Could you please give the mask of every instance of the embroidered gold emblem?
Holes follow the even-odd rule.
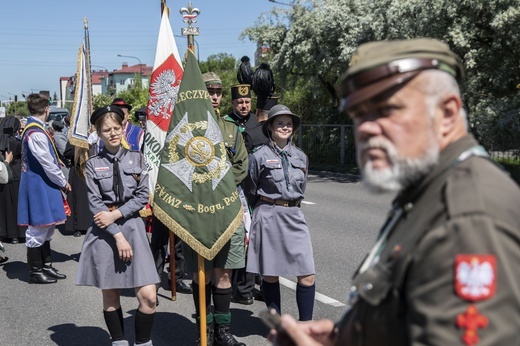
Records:
[[[249,91],[249,87],[247,86],[240,86],[239,85],[238,90],[239,95],[243,96],[247,95]]]
[[[208,139],[204,137],[199,136],[193,138],[188,141],[185,147],[185,156],[192,165],[197,166],[206,166],[212,161],[215,154],[215,150],[213,145]]]

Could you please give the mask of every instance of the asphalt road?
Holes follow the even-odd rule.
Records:
[[[17,345],[110,345],[110,339],[103,320],[101,294],[98,289],[90,287],[76,287],[74,283],[76,268],[83,240],[61,232],[56,232],[52,244],[54,264],[60,271],[68,275],[67,279],[48,285],[28,285],[25,244],[4,244],[9,261],[0,267],[0,345],[6,346]],[[302,207],[312,235],[316,268],[317,297],[314,314],[315,319],[325,318],[338,319],[346,308],[345,304],[351,276],[372,244],[389,208],[391,196],[369,196],[355,177],[320,174],[310,175],[305,202]],[[163,286],[159,293],[160,304],[157,309],[152,338],[155,346],[174,345],[195,345],[194,340],[198,337],[193,317],[194,307],[191,295],[177,294],[177,301],[171,301],[170,292],[164,289],[166,282],[164,277]],[[258,313],[266,307],[262,301],[255,301],[253,305],[247,306],[231,303],[232,332],[241,341],[249,345],[268,345],[265,335],[268,331],[259,318]],[[127,337],[133,343],[133,316],[137,307],[137,301],[131,289],[123,292],[122,303]],[[283,279],[282,296],[282,312],[298,316],[294,291],[291,287],[297,278],[288,277]]]

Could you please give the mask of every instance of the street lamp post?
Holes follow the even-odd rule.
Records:
[[[139,58],[134,56],[130,56],[118,54],[117,56],[120,57],[133,58],[138,60],[139,61],[140,73],[142,79],[142,64],[140,59]]]
[[[277,1],[275,0],[267,0],[270,2],[279,4],[291,7],[293,7],[293,5],[291,4],[286,3]]]

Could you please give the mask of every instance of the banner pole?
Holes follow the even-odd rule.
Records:
[[[205,290],[206,281],[205,276],[206,276],[204,264],[205,261],[204,257],[198,254],[198,271],[199,293],[199,308],[200,316],[199,314],[200,330],[200,345],[207,345],[207,335],[206,331],[207,327],[206,297]],[[182,7],[179,12],[183,17],[183,22],[188,24],[188,27],[182,28],[182,35],[187,37],[188,49],[195,53],[194,40],[194,36],[199,34],[199,27],[193,27],[192,24],[197,22],[197,17],[200,13],[199,9],[193,7],[191,1],[188,2],[188,7]]]
[[[199,292],[199,307],[200,314],[199,318],[200,324],[200,345],[207,345],[207,334],[206,332],[207,326],[206,315],[207,317],[206,304],[205,274],[205,270],[204,263],[205,259],[198,253],[198,270]]]

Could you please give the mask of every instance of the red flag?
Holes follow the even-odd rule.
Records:
[[[147,119],[144,152],[148,167],[149,177],[149,185],[152,201],[157,178],[160,161],[159,154],[164,145],[167,130],[168,130],[176,101],[180,83],[183,75],[183,71],[180,58],[168,17],[169,9],[165,6],[162,16],[157,45],[153,72],[150,80],[149,91],[149,97],[147,109]]]

